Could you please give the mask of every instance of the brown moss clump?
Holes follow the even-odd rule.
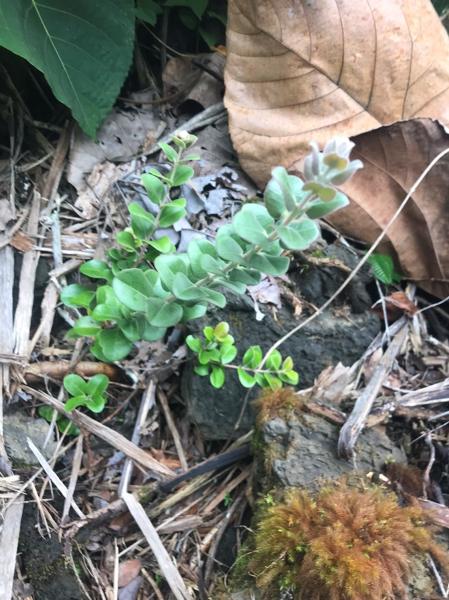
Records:
[[[259,397],[253,402],[257,412],[257,425],[260,426],[272,419],[279,416],[284,416],[288,413],[296,408],[302,408],[305,403],[304,399],[295,392],[293,388],[286,387],[275,390],[267,389],[263,390]]]
[[[293,588],[295,600],[382,600],[407,597],[406,589],[412,555],[429,552],[447,573],[449,562],[447,553],[434,542],[431,531],[425,527],[423,513],[419,506],[399,507],[395,494],[373,487],[362,491],[341,483],[323,489],[314,497],[301,490],[290,491],[283,502],[268,508],[259,523],[255,538],[255,550],[249,564],[250,572],[255,576],[258,587],[271,594],[274,589]]]

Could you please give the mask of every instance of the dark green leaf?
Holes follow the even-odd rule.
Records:
[[[163,283],[168,289],[172,289],[175,277],[177,273],[187,274],[187,269],[188,259],[186,255],[180,254],[175,255],[160,255],[155,259],[154,263],[158,273]]]
[[[136,203],[132,203],[127,207],[131,215],[131,227],[133,231],[134,235],[140,239],[144,239],[152,233],[154,225],[155,220],[152,214],[145,210],[143,207]]]
[[[150,324],[156,327],[170,327],[175,325],[181,321],[183,314],[182,306],[174,302],[168,304],[161,300],[155,311],[151,304],[155,300],[150,300],[148,308],[148,319]]]
[[[194,13],[198,19],[201,19],[206,9],[208,4],[208,0],[166,0],[166,6],[182,6],[190,8]]]
[[[185,208],[186,200],[181,198],[180,199],[174,200],[163,207],[160,213],[159,223],[160,227],[165,228],[169,227],[184,217],[186,213]]]
[[[185,322],[203,317],[207,311],[207,305],[198,303],[192,306],[183,306],[183,317],[182,321]]]
[[[136,5],[136,18],[148,23],[153,26],[156,25],[157,20],[158,16],[162,13],[162,9],[158,3],[153,0],[137,0]]]
[[[388,255],[378,253],[374,253],[368,258],[368,262],[372,268],[373,273],[376,278],[381,282],[387,285],[390,285],[395,282],[395,271],[393,259]]]
[[[139,243],[131,232],[124,230],[126,231],[121,231],[117,234],[116,239],[118,244],[128,251],[134,251],[138,247]]]
[[[152,295],[152,288],[150,283],[141,269],[129,269],[123,271],[116,276],[113,281],[113,289],[119,301],[132,310],[145,312],[148,298]]]
[[[0,45],[24,58],[44,74],[56,98],[71,109],[74,117],[89,136],[94,137],[97,128],[110,111],[128,73],[134,48],[135,12],[133,0],[105,0],[94,4],[88,0],[73,2],[57,0],[0,0]]]
[[[286,273],[288,269],[290,262],[288,258],[283,256],[274,256],[265,254],[261,252],[247,259],[246,263],[248,266],[268,275],[278,276]]]
[[[106,360],[112,362],[121,360],[127,356],[133,347],[133,343],[127,339],[121,331],[117,328],[102,330],[97,337],[97,340],[102,352],[105,356]]]

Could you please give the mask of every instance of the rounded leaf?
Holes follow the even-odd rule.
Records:
[[[109,379],[106,375],[102,374],[98,374],[91,377],[87,382],[86,389],[86,393],[92,396],[100,394],[103,394],[106,390],[109,384]]]
[[[87,382],[80,376],[76,374],[72,373],[65,376],[63,380],[63,385],[65,389],[70,395],[74,396],[78,396],[87,393]]]
[[[225,382],[225,373],[223,368],[221,367],[214,366],[212,367],[212,371],[210,374],[210,383],[211,383],[213,387],[218,389],[222,387],[224,387],[223,386]]]

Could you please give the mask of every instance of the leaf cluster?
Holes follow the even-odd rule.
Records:
[[[242,363],[238,365],[231,364],[238,354],[234,339],[229,333],[229,325],[225,322],[219,322],[215,327],[207,326],[203,329],[203,338],[191,335],[187,336],[186,342],[191,351],[195,353],[198,363],[194,368],[195,373],[201,376],[209,376],[210,383],[216,388],[221,388],[225,383],[225,369],[236,369],[240,383],[247,388],[251,388],[257,385],[264,388],[269,386],[272,390],[279,389],[285,383],[296,386],[299,376],[293,368],[293,361],[290,356],[283,360],[280,352],[276,350],[272,351],[267,358],[262,369],[263,356],[262,349],[257,345],[249,347],[243,355]]]
[[[58,414],[56,417],[56,425],[61,434],[72,436],[76,436],[79,434],[79,430],[70,420],[63,416]],[[38,407],[38,414],[48,422],[51,423],[53,419],[53,415],[55,411],[52,407],[45,405]]]
[[[76,408],[85,407],[94,413],[98,413],[102,412],[107,401],[105,393],[109,384],[109,378],[103,374],[98,374],[86,380],[76,374],[70,374],[64,377],[63,383],[65,390],[69,393],[69,398],[66,402],[64,407],[67,412],[70,412]]]
[[[223,308],[226,303],[225,288],[242,295],[249,285],[258,284],[263,274],[280,275],[287,271],[290,263],[289,252],[306,249],[320,236],[320,230],[316,220],[346,205],[349,200],[334,186],[347,180],[361,165],[360,161],[349,161],[352,144],[347,140],[335,140],[321,152],[314,146],[304,168],[309,177],[304,182],[281,167],[275,168],[264,194],[264,204],[247,203],[234,216],[232,222],[219,228],[215,241],[194,238],[183,253],[177,252],[167,236],[159,236],[159,229],[171,226],[185,215],[185,199],[173,196],[178,188],[192,177],[194,169],[186,163],[197,157],[184,154],[196,140],[195,136],[180,131],[174,138],[173,145],[160,144],[168,166],[163,172],[153,169],[143,175],[141,180],[155,213],[137,204],[130,204],[130,226],[117,234],[117,247],[110,250],[106,261],[92,260],[81,266],[80,273],[101,283],[97,285],[71,284],[62,291],[61,298],[66,305],[85,310],[68,334],[73,337],[87,336],[93,338],[92,352],[99,360],[114,361],[124,359],[138,340],[152,341],[162,338],[168,328],[204,316],[211,304]],[[247,350],[238,369],[239,378],[244,387],[267,386],[275,389],[283,383],[295,384],[298,377],[288,356],[284,361],[276,350],[264,361],[260,347],[254,346]],[[235,358],[236,349],[228,333],[221,338],[222,324],[216,329],[208,328],[205,343],[192,341],[200,358],[199,372],[209,376],[214,387],[222,387],[224,380],[224,367]]]

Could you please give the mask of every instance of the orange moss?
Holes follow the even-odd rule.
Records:
[[[425,527],[423,512],[418,506],[399,507],[395,495],[380,488],[371,487],[363,491],[349,487],[345,482],[324,488],[314,497],[301,490],[290,491],[283,502],[268,508],[259,523],[255,537],[255,548],[249,567],[259,588],[271,594],[275,588],[292,588],[295,592],[295,600],[381,600],[407,597],[406,590],[409,573],[410,556],[429,551],[447,573],[449,565],[449,555],[434,542],[430,530]]]
[[[303,398],[295,392],[293,388],[286,387],[277,390],[265,389],[254,402],[257,413],[257,425],[260,426],[272,419],[278,416],[282,416],[293,409],[304,406],[305,402]]]

